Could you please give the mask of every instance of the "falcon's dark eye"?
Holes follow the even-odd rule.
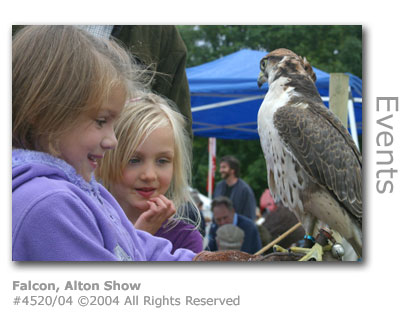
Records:
[[[260,69],[263,70],[265,69],[266,65],[266,61],[264,58],[262,61],[261,59],[260,65]]]

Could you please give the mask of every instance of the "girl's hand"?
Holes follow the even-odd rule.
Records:
[[[151,233],[153,235],[156,233],[165,221],[175,214],[176,210],[172,201],[168,199],[162,195],[158,196],[147,201],[150,207],[146,212],[142,213],[134,225],[138,229]]]

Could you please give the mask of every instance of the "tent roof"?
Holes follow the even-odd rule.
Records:
[[[266,83],[259,89],[257,85],[257,79],[259,72],[259,62],[268,53],[266,52],[244,49],[221,58],[186,70],[190,88],[192,109],[193,127],[194,134],[198,136],[214,137],[228,139],[258,139],[257,126],[257,116],[258,110],[268,89]],[[330,74],[318,69],[313,68],[317,76],[316,86],[325,103],[328,99]],[[350,74],[350,84],[353,97],[362,98],[362,81],[356,76]],[[362,126],[362,103],[355,103],[355,116],[359,133]]]
[[[246,93],[261,94],[257,84],[257,77],[259,73],[259,63],[261,58],[265,56],[265,52],[256,51],[244,49],[216,60],[194,67],[188,68],[187,73],[191,93],[237,93],[241,94]]]

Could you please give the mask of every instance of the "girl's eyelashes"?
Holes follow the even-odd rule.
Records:
[[[138,158],[134,158],[136,157],[132,158],[129,160],[129,164],[135,164],[140,162],[140,159]]]
[[[158,163],[162,165],[166,164],[171,162],[171,160],[167,158],[161,158],[157,160]]]
[[[160,158],[155,162],[159,165],[164,165],[172,162],[172,160],[168,158]],[[129,164],[138,164],[142,162],[141,158],[137,157],[134,157],[129,160]]]
[[[98,127],[103,127],[105,123],[106,125],[107,121],[105,118],[99,118],[94,121],[97,123]]]

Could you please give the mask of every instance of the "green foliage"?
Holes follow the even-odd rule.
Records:
[[[188,51],[188,59],[187,66],[190,67],[211,61],[244,48],[258,50],[271,51],[277,48],[287,48],[308,59],[313,66],[328,72],[349,72],[362,78],[362,28],[359,24],[354,26],[346,25],[287,25],[283,26],[275,25],[233,25],[229,26],[215,25],[204,25],[200,26],[177,26],[186,44]]]
[[[186,44],[188,52],[187,67],[199,65],[245,48],[256,50],[271,51],[277,48],[287,48],[304,57],[315,67],[329,73],[336,72],[349,72],[362,78],[362,27],[358,25],[353,26],[339,25],[334,26],[326,25],[287,25],[283,26],[275,25],[207,25],[195,26],[190,25],[177,27]],[[222,156],[230,154],[235,156],[241,161],[241,178],[247,182],[253,189],[258,200],[267,185],[267,175],[264,157],[258,140],[253,141],[243,140],[225,140],[217,139],[217,160]],[[206,194],[206,188],[208,164],[208,138],[195,137],[193,145],[193,186]],[[216,170],[216,182],[220,180],[220,176]]]

